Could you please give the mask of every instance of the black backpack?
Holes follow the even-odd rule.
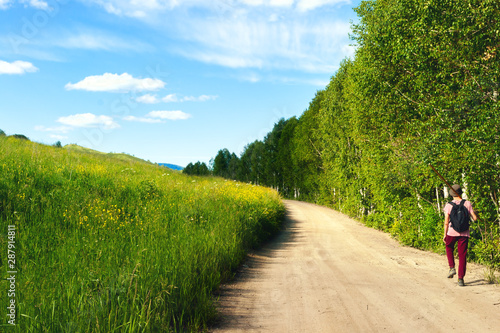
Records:
[[[465,200],[462,200],[458,205],[452,202],[449,203],[453,206],[449,215],[449,216],[453,229],[458,232],[462,232],[469,229],[469,225],[470,217],[468,209],[464,206]]]

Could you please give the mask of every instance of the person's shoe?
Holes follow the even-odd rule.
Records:
[[[448,278],[453,278],[454,275],[456,275],[456,271],[455,268],[450,268],[449,275],[448,273]]]
[[[461,286],[465,286],[464,280],[462,279],[458,279],[458,285]]]

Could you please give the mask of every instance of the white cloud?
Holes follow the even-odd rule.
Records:
[[[141,0],[143,1],[133,0],[126,1],[120,0],[87,0],[87,2],[93,3],[102,6],[108,13],[113,14],[119,16],[125,16],[142,19],[146,19],[149,12],[157,12],[169,8],[168,4],[171,0],[161,0],[157,1],[153,0]],[[178,0],[173,0],[171,1],[175,2]]]
[[[278,15],[279,14],[273,13],[275,14],[271,14],[268,19],[269,22],[278,22],[280,18]]]
[[[47,2],[39,0],[23,0],[22,3],[28,4],[32,7],[39,9],[45,10],[49,9]]]
[[[178,102],[179,100],[176,95],[177,94],[170,94],[168,95],[163,98],[162,97],[162,101],[167,103],[170,102]]]
[[[34,8],[43,10],[47,10],[50,8],[47,2],[46,1],[38,0],[20,0],[19,3],[21,3],[25,5],[26,6],[34,7]],[[13,1],[9,0],[0,0],[0,9],[7,9],[9,6]]]
[[[143,117],[127,116],[123,118],[123,119],[127,121],[141,122],[148,123],[159,123],[164,122],[160,119],[158,119]]]
[[[251,6],[261,6],[280,7],[292,7],[294,3],[294,0],[240,0],[243,4]]]
[[[11,1],[9,0],[0,0],[0,9],[7,9]]]
[[[341,60],[352,55],[352,50],[346,49],[343,45],[349,44],[350,19],[355,19],[355,14],[352,10],[352,0],[237,0],[217,1],[195,0],[149,0],[145,1],[133,0],[126,1],[114,0],[85,0],[99,5],[115,15],[137,17],[166,35],[171,42],[164,49],[189,59],[230,68],[242,68],[292,70],[316,73],[333,73]]]
[[[123,48],[126,44],[105,37],[101,35],[83,34],[79,34],[63,39],[59,42],[59,46],[67,48],[93,49],[101,49],[108,50],[112,48]]]
[[[57,122],[61,123],[61,124],[70,126],[75,127],[100,127],[104,129],[113,129],[118,128],[121,126],[115,122],[112,117],[107,116],[103,115],[95,115],[91,113],[85,113],[83,114],[77,114],[58,118]]]
[[[168,120],[185,120],[191,118],[191,115],[183,112],[181,111],[152,111],[146,115],[146,117],[163,119]]]
[[[59,133],[68,133],[72,128],[68,126],[49,127],[41,126],[35,126],[35,130],[38,131],[52,132]]]
[[[192,0],[131,0],[127,1],[119,0],[85,0],[88,2],[96,4],[103,7],[107,12],[115,15],[132,17],[142,19],[146,19],[153,14],[180,7],[220,7],[221,3],[225,6],[230,6],[233,4],[220,1]]]
[[[143,117],[129,116],[122,118],[127,121],[139,122],[148,123],[163,123],[167,120],[185,120],[191,118],[191,115],[180,111],[152,111],[147,114]]]
[[[262,0],[241,0],[242,3],[246,5],[255,6],[259,6],[264,4],[264,1]]]
[[[342,46],[342,50],[348,57],[353,58],[354,58],[356,50],[356,46],[355,46],[351,44],[347,44]]]
[[[68,90],[82,90],[98,92],[119,92],[142,91],[152,91],[160,89],[164,87],[165,83],[158,79],[147,78],[143,79],[138,79],[131,76],[130,74],[126,73],[120,75],[116,74],[106,73],[102,75],[90,76],[75,84],[69,83],[64,87]]]
[[[283,6],[288,7],[293,5],[294,1],[295,0],[270,0],[270,5],[273,6]]]
[[[263,60],[256,57],[252,57],[248,52],[231,51],[227,45],[221,49],[215,50],[210,50],[210,45],[207,39],[207,43],[201,42],[206,45],[200,45],[199,49],[195,50],[178,51],[178,53],[187,58],[194,59],[206,63],[218,65],[231,68],[260,68],[264,67],[265,63]],[[242,55],[241,53],[247,53],[247,56]]]
[[[199,102],[203,102],[211,100],[215,100],[218,96],[205,95],[201,95],[197,97],[191,96],[186,96],[181,99],[182,102],[186,101]]]
[[[162,101],[166,103],[173,102],[203,102],[211,100],[214,100],[218,98],[218,96],[210,95],[201,95],[197,97],[193,96],[185,96],[180,98],[175,94],[170,94],[162,98]]]
[[[175,3],[178,1],[176,0],[171,1],[157,0],[130,0],[130,4],[134,5],[139,6],[143,9],[148,10],[158,10],[162,8],[165,4],[171,3]]]
[[[346,3],[347,4],[351,2],[351,0],[299,0],[296,8],[302,11],[314,10],[314,9],[328,5],[334,5],[342,3]]]
[[[4,61],[0,60],[0,75],[3,74],[22,74],[30,72],[34,72],[38,71],[38,68],[33,65],[32,63],[23,61],[15,61],[11,63]]]
[[[133,36],[123,34],[115,31],[111,32],[106,30],[86,27],[85,28],[69,26],[64,29],[59,28],[55,29],[49,24],[46,29],[38,29],[34,23],[30,22],[25,25],[31,27],[24,32],[24,28],[4,34],[0,34],[0,57],[4,56],[27,57],[34,59],[62,62],[68,62],[66,50],[103,51],[116,54],[121,57],[124,54],[144,54],[156,51],[156,46],[145,41],[147,38],[138,39]],[[35,34],[36,30],[36,38],[32,38],[29,34]]]
[[[249,74],[244,74],[244,75],[239,77],[240,80],[247,81],[252,83],[256,83],[262,80],[262,79],[258,74],[254,73],[247,73]]]
[[[301,78],[293,77],[275,77],[270,79],[272,80],[270,81],[276,81],[281,82],[287,84],[305,84],[314,86],[323,87],[323,88],[327,86],[329,82],[328,78],[323,79],[315,78],[307,78],[299,77]]]
[[[67,49],[76,49],[99,50],[114,52],[119,52],[125,50],[130,51],[143,52],[153,50],[152,46],[143,42],[130,38],[124,39],[110,34],[105,31],[94,29],[86,29],[83,31],[78,31],[68,34],[58,35],[57,39],[44,41],[44,43]]]
[[[67,139],[69,137],[55,134],[52,134],[48,136],[52,137],[51,138],[59,140]]]
[[[142,19],[148,19],[156,14],[181,8],[185,9],[196,8],[203,8],[212,10],[220,13],[224,11],[237,11],[249,7],[268,7],[280,9],[296,9],[300,11],[310,11],[321,7],[342,4],[350,4],[353,0],[234,0],[218,1],[196,0],[131,0],[127,1],[119,0],[85,0],[88,2],[96,4],[102,7],[109,13],[120,16],[127,16]],[[29,0],[33,2],[38,0]]]
[[[136,98],[136,101],[140,103],[149,104],[154,104],[159,103],[159,102],[158,98],[155,95],[147,94],[146,95],[140,96]]]
[[[335,70],[335,66],[344,58],[348,56],[342,46],[349,43],[348,34],[350,30],[350,22],[330,20],[318,20],[313,17],[296,17],[274,22],[270,20],[268,15],[257,17],[251,17],[244,15],[225,18],[208,22],[202,18],[192,19],[190,24],[179,25],[177,28],[178,34],[183,39],[190,42],[191,48],[181,47],[173,50],[181,55],[201,62],[233,68],[245,68],[294,70],[319,73],[331,73]]]

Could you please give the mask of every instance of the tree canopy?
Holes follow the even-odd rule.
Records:
[[[194,164],[190,163],[183,169],[183,173],[190,175],[204,176],[208,176],[210,173],[210,171],[206,164],[198,161]]]
[[[442,182],[428,165],[436,167],[450,183],[461,183],[481,217],[480,222],[472,226],[475,231],[471,247],[471,257],[500,268],[500,110],[498,98],[500,71],[500,2],[493,0],[364,0],[356,10],[360,22],[352,26],[352,38],[357,47],[355,57],[343,61],[325,89],[318,91],[300,118],[280,119],[263,140],[249,144],[239,158],[225,149],[216,156],[213,171],[215,175],[250,182],[275,188],[285,197],[325,204],[360,219],[369,225],[390,232],[403,243],[421,248],[442,249],[442,209],[447,199]]]

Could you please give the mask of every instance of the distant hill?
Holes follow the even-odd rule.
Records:
[[[185,168],[177,165],[165,163],[158,163],[158,165],[166,167],[171,169],[180,171],[184,169]]]

